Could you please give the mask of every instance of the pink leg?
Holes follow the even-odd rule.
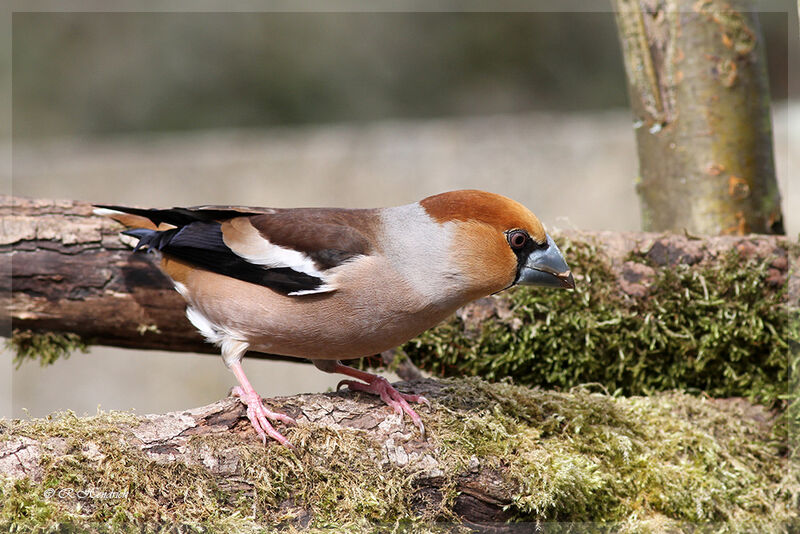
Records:
[[[254,389],[245,374],[239,361],[229,365],[240,385],[233,388],[232,395],[239,398],[247,406],[247,416],[255,430],[265,445],[269,436],[285,446],[295,450],[295,447],[269,423],[268,419],[281,421],[287,424],[297,424],[292,418],[284,414],[273,412],[266,408],[261,398]]]
[[[408,415],[414,424],[419,428],[424,440],[425,437],[425,429],[420,416],[410,407],[409,402],[424,403],[430,406],[429,402],[424,396],[400,393],[383,377],[370,373],[358,370],[340,363],[336,362],[331,372],[340,373],[363,381],[367,383],[350,380],[341,380],[337,386],[337,390],[345,385],[352,390],[375,394],[379,395],[383,401],[393,409],[395,413]]]

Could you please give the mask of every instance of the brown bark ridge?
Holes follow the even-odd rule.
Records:
[[[14,329],[36,332],[75,333],[88,343],[138,349],[217,353],[217,349],[204,341],[185,317],[185,304],[168,279],[157,267],[154,254],[135,253],[119,239],[120,224],[93,214],[91,205],[75,201],[37,200],[0,196],[0,259],[12,262],[12,280],[3,280],[0,297]],[[769,273],[771,284],[784,285],[788,274],[786,244],[776,236],[722,236],[699,239],[673,234],[602,232],[566,232],[561,235],[574,241],[598,244],[598,252],[618,276],[620,290],[626,298],[646,298],[646,279],[653,274],[652,268],[626,261],[631,253],[646,254],[654,266],[668,268],[675,264],[712,261],[722,253],[735,248],[746,255],[775,259],[775,266]],[[479,315],[484,302],[476,302],[459,311],[460,317]],[[287,357],[250,353],[254,356],[283,359]]]
[[[763,37],[753,4],[745,0],[615,0],[617,20],[634,116],[640,171],[637,187],[640,196],[644,231],[683,231],[705,234],[783,233],[780,199],[774,168],[769,95]]]

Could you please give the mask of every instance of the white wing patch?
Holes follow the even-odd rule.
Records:
[[[224,242],[233,252],[250,263],[268,268],[288,268],[320,279],[324,283],[313,289],[295,291],[287,294],[295,296],[330,292],[336,290],[335,286],[329,283],[328,275],[319,269],[311,258],[302,252],[274,244],[263,236],[245,219],[240,218],[225,222],[222,226]]]
[[[308,290],[304,290],[296,291],[288,293],[289,296],[299,296],[313,294],[331,292],[336,290],[336,287],[328,284],[323,284],[316,288]]]
[[[324,283],[313,289],[302,290],[287,293],[291,296],[299,296],[311,294],[324,293],[334,291],[335,287],[325,282],[327,278],[325,274],[317,268],[313,260],[301,252],[273,244],[260,236],[258,245],[259,251],[253,254],[245,254],[233,249],[235,253],[251,263],[270,268],[287,268],[322,279]]]
[[[276,245],[263,238],[259,238],[260,242],[256,245],[258,250],[253,253],[244,253],[236,249],[232,249],[235,253],[248,261],[248,262],[272,268],[276,268],[287,267],[302,273],[321,278],[323,277],[323,273],[318,270],[313,260],[303,253],[298,251]]]

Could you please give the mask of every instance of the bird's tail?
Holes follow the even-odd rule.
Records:
[[[254,215],[271,211],[255,208],[204,206],[193,208],[147,209],[108,205],[95,205],[94,214],[109,217],[131,228],[146,228],[162,230],[180,227],[197,222],[217,222],[244,215]]]
[[[134,253],[145,247],[149,251],[160,250],[164,244],[168,242],[179,229],[171,229],[162,231],[144,228],[135,228],[121,232],[123,235],[135,238],[138,241],[134,247]]]
[[[151,251],[159,249],[180,227],[197,218],[187,216],[188,210],[178,208],[171,210],[145,209],[106,205],[96,205],[94,211],[96,215],[109,217],[129,228],[121,234],[138,240],[135,245],[131,242],[135,252],[143,248]]]
[[[157,209],[147,209],[108,205],[95,205],[94,214],[110,217],[128,227],[157,229],[162,230],[183,226],[194,222],[211,220],[219,211],[185,208]]]
[[[190,226],[196,230],[203,228],[208,231],[207,225],[216,226],[217,232],[190,232],[195,242],[205,236],[212,236],[211,247],[224,246],[218,230],[219,222],[238,216],[255,214],[246,209],[238,208],[214,207],[155,209],[147,209],[108,205],[96,205],[94,211],[96,215],[107,216],[129,228],[121,234],[137,239],[134,250],[145,248],[149,250],[160,250],[175,237]]]
[[[158,229],[158,223],[155,223],[148,215],[146,210],[116,206],[97,205],[93,211],[95,215],[108,217],[120,223],[129,228],[144,228],[154,230]]]

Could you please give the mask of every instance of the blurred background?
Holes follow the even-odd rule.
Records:
[[[11,139],[3,138],[4,150],[13,139],[11,184],[14,195],[155,207],[220,203],[278,206],[379,206],[407,203],[444,190],[471,187],[504,193],[526,204],[552,228],[640,230],[639,204],[633,185],[638,166],[620,49],[612,12],[448,13],[15,13],[11,17]],[[97,408],[160,412],[193,407],[220,399],[236,381],[217,356],[95,348],[43,369],[31,362],[14,371],[9,352],[3,353],[1,371],[12,378],[0,382],[0,417],[41,416],[63,408],[93,414]],[[789,61],[799,59],[796,2],[776,1],[760,18],[766,39],[772,97],[776,164],[788,234],[798,236],[800,218],[789,206],[798,206],[799,186],[791,187],[789,169],[800,170],[800,70]],[[339,380],[304,364],[246,361],[244,366],[257,390],[265,397],[328,389]]]

